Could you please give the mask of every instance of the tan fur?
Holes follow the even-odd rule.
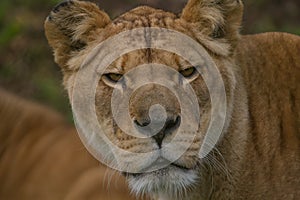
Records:
[[[37,104],[29,102],[0,89],[0,136],[1,140],[0,153],[0,199],[18,200],[20,199],[24,200],[41,199],[45,200],[64,199],[68,200],[97,199],[115,200],[131,199],[124,181],[122,177],[109,170],[89,155],[79,140],[75,128],[67,124],[59,114],[47,108]]]
[[[172,199],[178,197],[176,192],[188,191],[178,199],[297,199],[300,195],[300,135],[299,131],[300,65],[300,38],[294,35],[279,33],[270,33],[251,36],[240,36],[239,29],[242,17],[243,6],[241,0],[190,0],[184,9],[180,16],[148,7],[139,7],[126,13],[111,22],[106,14],[91,3],[75,1],[70,2],[52,12],[45,23],[45,29],[48,40],[54,51],[55,59],[64,72],[64,84],[71,98],[73,91],[75,74],[90,51],[98,44],[109,37],[126,30],[142,27],[159,27],[171,29],[181,32],[191,37],[206,49],[216,64],[220,71],[226,87],[227,105],[227,125],[224,129],[223,137],[212,152],[206,158],[198,160],[198,152],[208,125],[211,108],[208,91],[202,79],[199,75],[190,82],[197,95],[201,112],[201,126],[193,143],[186,153],[177,160],[175,164],[191,169],[187,172],[173,167],[166,168],[166,173],[154,173],[144,174],[138,177],[134,177],[129,174],[127,178],[133,190],[137,192],[138,182],[146,183],[148,188],[144,188],[153,198],[164,199]],[[141,139],[126,135],[112,122],[111,105],[111,96],[113,88],[102,78],[97,88],[96,99],[97,116],[100,122],[105,123],[108,137],[120,147],[131,152],[146,152],[156,149],[153,138]],[[189,64],[177,55],[165,51],[152,49],[134,51],[122,56],[108,68],[106,72],[116,72],[124,74],[134,67],[144,63],[161,63],[169,66],[179,71]],[[130,104],[130,113],[133,118],[143,120],[147,117],[147,111],[151,105],[158,103],[168,108],[168,114],[172,117],[177,117],[179,108],[174,96],[161,87],[151,85],[141,89],[132,96]],[[195,172],[200,179],[185,186],[184,190],[180,185],[176,185],[176,175],[185,172],[187,176]],[[151,158],[140,159],[135,163],[129,163],[138,169]],[[71,44],[84,41],[80,48],[73,48]],[[158,179],[157,184],[163,184],[158,187],[152,186],[150,182]],[[165,137],[164,142],[172,140],[172,134]],[[79,10],[84,17],[77,18]],[[126,163],[127,159],[121,156],[121,161]],[[80,8],[92,8],[92,12]],[[84,24],[89,32],[82,28]],[[185,143],[184,139],[177,144]]]

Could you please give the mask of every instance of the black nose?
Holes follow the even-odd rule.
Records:
[[[151,121],[150,122],[150,118],[145,118],[147,119],[135,119],[134,122],[137,126],[141,127],[145,127],[149,125]]]
[[[158,144],[159,148],[161,148],[162,142],[166,135],[171,135],[179,126],[181,122],[181,117],[179,116],[175,116],[177,117],[171,117],[167,118],[167,119],[163,128],[160,132],[153,136],[152,137],[156,142]],[[137,126],[141,127],[145,127],[148,126],[151,122],[150,123],[150,119],[145,119],[141,120],[135,120],[134,122]]]

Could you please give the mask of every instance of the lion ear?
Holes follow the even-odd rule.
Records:
[[[234,42],[238,39],[239,35],[239,31],[242,19],[243,11],[243,4],[241,0],[189,0],[186,6],[182,11],[181,18],[190,23],[192,23],[198,26],[199,30],[205,34],[215,39],[218,38],[224,38],[229,40],[229,42]]]
[[[69,0],[61,3],[55,7],[47,18],[44,25],[45,29],[45,33],[48,40],[49,44],[53,49],[56,63],[65,71],[75,71],[67,64],[69,59],[75,56],[88,45],[88,43],[96,39],[99,32],[111,21],[109,17],[106,13],[102,11],[93,3],[74,0]]]

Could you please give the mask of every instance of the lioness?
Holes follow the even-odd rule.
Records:
[[[123,172],[132,191],[139,195],[146,193],[154,199],[276,199],[297,199],[300,195],[300,134],[299,130],[300,92],[300,37],[285,33],[268,33],[242,37],[239,33],[243,12],[242,0],[189,0],[187,4],[180,15],[144,6],[134,9],[113,20],[93,3],[73,0],[64,2],[55,7],[45,22],[45,31],[50,45],[53,49],[55,60],[62,69],[64,76],[64,85],[72,102],[76,80],[85,77],[76,77],[81,66],[89,67],[86,59],[97,45],[121,32],[141,28],[145,28],[145,42],[152,40],[151,32],[146,31],[154,27],[174,30],[190,37],[204,48],[219,70],[225,86],[226,98],[226,118],[220,139],[209,154],[202,158],[199,157],[199,151],[204,142],[213,110],[207,85],[195,66],[177,54],[160,49],[150,48],[139,49],[119,56],[104,72],[99,79],[95,94],[96,112],[99,123],[104,124],[107,137],[118,147],[129,152],[140,153],[155,152],[148,157],[130,156],[121,156],[114,152],[109,152],[119,165],[135,169],[139,173]],[[111,100],[114,90],[122,91],[127,88],[130,81],[124,81],[123,77],[138,66],[149,63],[157,63],[166,65],[180,73],[195,92],[200,109],[200,127],[195,131],[187,131],[177,141],[175,135],[182,123],[181,107],[176,96],[168,89],[155,83],[142,86],[132,93],[129,103],[129,120],[139,128],[147,127],[151,122],[148,111],[154,105],[158,104],[165,108],[165,123],[158,134],[145,138],[139,138],[128,134],[116,124],[111,109]],[[192,143],[180,157],[164,168],[149,172],[142,172],[143,169],[149,167],[158,160],[170,161],[186,143]],[[176,140],[172,151],[163,151],[173,139]],[[98,145],[97,152],[107,151],[107,148]],[[150,72],[148,77],[141,76],[137,79],[154,78]],[[134,38],[128,38],[129,43],[134,42]],[[187,138],[195,134],[192,140]],[[91,143],[98,143],[96,139]]]

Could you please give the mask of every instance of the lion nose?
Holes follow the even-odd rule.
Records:
[[[149,125],[151,121],[150,122],[150,117],[149,119],[145,118],[146,119],[135,119],[134,122],[137,126],[141,127],[145,127]]]
[[[158,133],[152,136],[152,137],[156,142],[158,145],[160,149],[162,144],[162,143],[166,135],[170,135],[174,133],[177,129],[179,126],[181,122],[181,118],[179,115],[175,117],[169,117],[167,118],[163,127]],[[137,119],[133,121],[136,125],[142,128],[148,126],[151,122],[151,120],[149,119],[141,119],[137,120]]]

